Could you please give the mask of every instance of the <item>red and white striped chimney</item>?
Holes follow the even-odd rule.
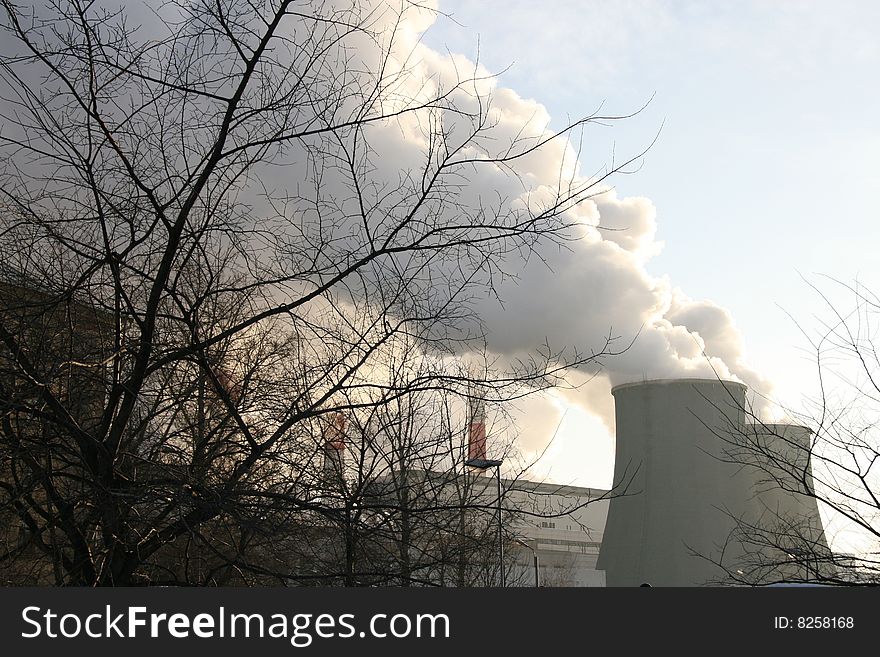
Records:
[[[471,398],[469,405],[468,460],[478,459],[483,460],[487,459],[486,440],[485,413],[485,405],[482,399]]]

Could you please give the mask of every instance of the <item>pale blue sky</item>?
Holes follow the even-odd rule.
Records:
[[[479,38],[480,61],[494,72],[510,66],[500,83],[546,105],[557,126],[604,103],[604,112],[628,113],[656,94],[650,106],[637,118],[588,134],[589,163],[601,162],[615,141],[618,156],[640,151],[663,123],[662,134],[638,173],[616,180],[620,194],[647,196],[656,204],[663,252],[647,265],[652,275],[667,275],[690,296],[710,299],[728,308],[745,336],[747,353],[753,362],[781,385],[781,391],[790,402],[811,372],[796,348],[802,345],[797,331],[778,306],[809,323],[817,299],[799,277],[816,273],[880,284],[877,250],[880,238],[880,2],[755,2],[719,3],[557,0],[538,3],[516,0],[440,0],[440,7],[462,25],[440,18],[425,38],[427,45],[475,56]]]

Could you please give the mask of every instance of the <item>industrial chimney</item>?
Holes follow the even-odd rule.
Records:
[[[344,471],[345,437],[345,431],[347,424],[347,419],[341,412],[335,412],[324,427],[324,461],[323,468],[325,479],[331,482],[338,483],[342,478]]]
[[[473,397],[469,400],[468,423],[468,453],[467,457],[468,461],[479,460],[486,460],[487,454],[485,416],[485,402],[480,398]]]

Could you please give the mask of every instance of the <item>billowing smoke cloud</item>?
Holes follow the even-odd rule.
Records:
[[[520,437],[526,452],[540,451],[554,422],[562,422],[562,405],[571,404],[588,410],[610,428],[613,423],[611,386],[625,382],[668,377],[736,377],[762,393],[769,393],[769,382],[744,360],[742,337],[728,312],[710,301],[691,299],[666,278],[651,275],[645,266],[663,247],[656,239],[657,211],[649,198],[620,197],[611,189],[568,210],[569,218],[579,229],[579,239],[540,249],[540,257],[503,263],[503,269],[516,275],[494,278],[497,293],[475,301],[487,334],[488,348],[500,357],[515,358],[544,343],[588,349],[600,345],[608,334],[618,336],[617,348],[633,343],[619,355],[604,361],[602,367],[571,373],[571,383],[581,387],[556,393],[549,421],[534,423],[536,429]],[[385,101],[391,111],[396,97],[405,103],[453,89],[461,79],[475,75],[479,81],[455,90],[452,100],[456,107],[475,112],[490,97],[491,148],[497,153],[518,140],[535,140],[545,136],[550,117],[543,106],[501,86],[487,72],[460,55],[436,52],[419,41],[436,17],[430,6],[409,5],[401,21],[395,7],[383,12],[384,0],[369,0],[362,11],[373,19],[372,32],[394,34],[389,59],[381,59],[387,45],[374,43],[366,34],[360,47],[346,49],[345,73],[376,70],[381,61],[389,75],[405,71]],[[463,171],[453,193],[459,207],[480,207],[486,198],[509,204],[538,204],[562,183],[587,183],[580,164],[590,157],[587,140],[584,152],[577,153],[570,142],[560,139],[509,163],[510,170],[485,165]],[[407,180],[406,171],[423,168],[428,145],[423,113],[372,125],[364,131],[371,153],[362,187],[376,219],[376,234],[399,219],[391,209],[419,181]],[[285,164],[254,171],[264,190],[292,190],[308,175],[309,159],[292,143]],[[370,247],[357,222],[344,223],[359,213],[341,193],[333,241],[346,254]],[[431,119],[441,121],[449,149],[467,141],[468,122],[452,111],[442,111]],[[253,190],[242,190],[242,196],[259,216],[267,216]],[[325,171],[326,198],[335,199],[333,176],[345,173]],[[456,206],[438,199],[432,212],[456,212]],[[461,151],[462,158],[479,158],[480,143]],[[537,402],[529,402],[532,413],[540,413]],[[292,29],[307,29],[292,20]]]
[[[618,336],[614,347],[624,352],[602,362],[602,367],[573,373],[570,381],[579,388],[556,393],[558,401],[586,407],[608,427],[613,428],[611,386],[627,382],[672,377],[720,377],[740,380],[761,393],[770,394],[770,383],[744,360],[743,340],[729,312],[710,301],[692,299],[665,277],[653,276],[647,269],[647,264],[664,246],[656,240],[657,211],[649,198],[620,196],[611,188],[569,210],[569,219],[580,227],[579,239],[541,248],[539,257],[504,264],[502,269],[515,275],[494,280],[496,294],[479,300],[477,311],[487,330],[488,348],[500,357],[516,358],[547,342],[556,347],[575,346],[583,350],[602,345],[606,335]],[[540,102],[520,97],[514,90],[500,87],[490,74],[461,55],[436,52],[419,41],[437,15],[426,5],[405,10],[399,23],[396,7],[374,0],[376,7],[393,7],[370,15],[386,17],[389,33],[396,30],[387,65],[388,72],[406,71],[396,94],[401,99],[428,98],[472,75],[481,79],[454,92],[455,107],[473,112],[490,97],[491,148],[497,153],[517,140],[534,140],[546,135],[550,117]],[[454,192],[457,205],[478,208],[487,197],[511,204],[539,204],[562,184],[589,181],[580,169],[597,165],[590,159],[588,133],[583,152],[577,153],[572,144],[560,138],[509,164],[515,175],[499,167],[477,167],[469,170]],[[409,169],[419,171],[429,146],[423,124],[424,115],[404,115],[395,121],[373,125],[364,132],[372,152],[367,189],[374,189],[376,214],[382,213],[384,194],[406,193],[400,177]],[[448,110],[440,116],[449,147],[466,142],[469,123]],[[265,177],[279,187],[304,175],[294,157],[290,166]],[[538,450],[548,436],[528,434],[521,439],[526,450]],[[365,40],[362,58],[368,71],[373,46]],[[480,157],[479,147],[467,147],[462,157]],[[346,250],[359,242],[356,225]],[[456,207],[437,206],[437,212],[454,212]],[[767,405],[757,398],[758,410]]]
[[[541,257],[522,262],[517,276],[502,281],[497,289],[501,302],[490,296],[481,302],[480,313],[488,332],[488,347],[498,355],[516,357],[543,343],[588,347],[599,344],[608,333],[619,337],[616,348],[632,343],[622,354],[606,360],[601,369],[572,374],[572,383],[582,387],[557,393],[559,399],[586,407],[608,426],[613,426],[611,386],[627,382],[669,377],[717,377],[739,379],[761,394],[771,393],[771,383],[745,361],[743,339],[729,312],[711,301],[692,299],[665,277],[652,276],[646,265],[663,247],[656,239],[657,210],[648,198],[619,196],[611,189],[571,210],[583,227],[582,238],[558,248],[542,250]],[[543,105],[486,81],[493,102],[494,138],[501,143],[516,136],[540,134],[550,120]],[[579,175],[578,156],[569,144],[560,142],[514,163],[515,171],[533,186],[552,190],[564,171]],[[442,54],[412,42],[420,63],[419,72],[428,80],[453,80],[457,71],[475,69],[462,56]],[[509,178],[483,169],[463,193],[476,197],[482,191],[516,195]],[[385,148],[407,150],[414,137],[402,129],[388,130]],[[431,14],[423,11],[411,26],[413,39],[430,24]],[[533,436],[522,439],[526,449],[537,449],[547,437]],[[760,396],[754,401],[759,411],[770,408]]]

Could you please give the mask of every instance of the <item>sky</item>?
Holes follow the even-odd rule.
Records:
[[[803,350],[807,345],[796,322],[810,329],[819,303],[808,282],[824,285],[822,275],[872,285],[880,280],[875,252],[880,230],[880,87],[874,82],[880,67],[880,4],[869,2],[835,2],[833,12],[818,2],[756,2],[724,3],[556,0],[540,3],[516,0],[439,0],[440,16],[423,36],[423,43],[436,51],[467,55],[498,75],[498,85],[545,108],[555,129],[600,107],[605,114],[628,114],[648,104],[636,117],[586,132],[580,159],[585,168],[638,153],[659,136],[634,172],[613,180],[618,198],[644,197],[654,207],[656,233],[648,238],[655,253],[641,263],[646,274],[689,297],[690,304],[704,302],[728,312],[729,327],[740,333],[739,358],[760,375],[773,397],[796,409],[802,395],[814,392],[815,370]],[[552,400],[527,402],[520,417],[522,433],[538,435],[556,430],[557,438],[542,461],[547,477],[567,483],[599,486],[609,484],[613,442],[601,414],[580,396],[557,395]]]

